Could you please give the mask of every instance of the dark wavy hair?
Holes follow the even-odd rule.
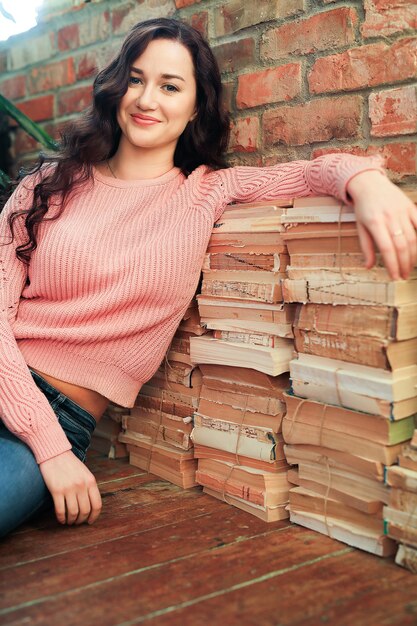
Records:
[[[69,196],[93,176],[92,169],[93,165],[111,158],[117,150],[121,133],[116,117],[118,105],[127,89],[132,64],[144,51],[151,41],[157,39],[171,39],[179,42],[187,48],[192,56],[197,87],[197,116],[187,124],[178,141],[174,156],[174,163],[187,177],[198,165],[205,164],[214,170],[227,167],[225,156],[229,138],[229,114],[223,106],[221,77],[217,62],[208,44],[199,31],[180,21],[168,18],[157,18],[141,22],[135,25],[126,38],[118,54],[94,79],[92,104],[81,117],[67,126],[61,137],[60,152],[50,157],[42,157],[31,173],[40,172],[40,180],[34,187],[32,206],[28,210],[15,211],[9,217],[9,225],[14,239],[14,220],[23,215],[29,240],[16,248],[16,255],[22,262],[29,263],[31,253],[37,246],[36,234],[40,223],[45,220],[56,219],[62,214]],[[53,195],[60,208],[52,217],[46,216]],[[53,164],[53,167],[41,167],[46,164]]]

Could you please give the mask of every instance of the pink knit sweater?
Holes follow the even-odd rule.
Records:
[[[32,255],[29,271],[15,256],[15,246],[27,238],[23,225],[19,222],[15,244],[0,246],[0,415],[7,427],[30,447],[39,463],[72,448],[46,398],[33,382],[27,364],[59,379],[94,390],[122,406],[131,407],[143,383],[151,377],[161,362],[177,327],[197,288],[203,259],[213,226],[227,203],[318,194],[330,194],[346,200],[346,184],[354,174],[369,169],[381,169],[378,160],[336,154],[310,161],[299,161],[265,168],[239,167],[212,172],[205,166],[199,167],[186,179],[177,167],[157,178],[149,180],[125,181],[107,177],[95,172],[94,184],[88,182],[82,192],[75,195],[59,219],[42,223],[38,232],[38,246]],[[27,208],[35,179],[27,176],[9,200],[0,218],[0,242],[8,241],[7,217],[12,210]]]

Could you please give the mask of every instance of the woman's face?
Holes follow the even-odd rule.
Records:
[[[196,116],[196,84],[192,57],[187,48],[176,40],[162,39],[152,40],[143,53],[136,59],[131,68],[128,88],[118,107],[117,119],[122,132],[121,143],[127,143],[136,149],[168,150],[174,153],[177,142],[188,122]]]

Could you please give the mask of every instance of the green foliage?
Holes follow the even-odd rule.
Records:
[[[46,148],[53,151],[57,151],[59,148],[59,144],[53,139],[36,123],[23,113],[11,102],[6,98],[0,94],[0,110],[15,120],[19,126],[38,142]],[[0,170],[0,187],[6,188],[10,182],[10,180],[6,173]]]

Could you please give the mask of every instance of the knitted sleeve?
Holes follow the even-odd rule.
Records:
[[[291,199],[297,197],[312,195],[331,195],[347,203],[351,202],[346,190],[348,183],[356,174],[369,170],[378,170],[385,174],[380,157],[360,157],[341,153],[322,156],[310,161],[301,160],[265,167],[258,167],[238,166],[214,172],[223,190],[224,204],[217,207],[215,217],[216,221],[221,216],[225,205],[231,202],[248,202],[260,200],[271,200],[279,197]]]
[[[11,212],[27,208],[33,191],[30,187],[29,177],[22,181],[5,206],[0,216],[0,417],[8,429],[31,448],[38,463],[71,449],[71,445],[59,423],[56,416],[44,395],[35,384],[25,361],[17,345],[12,329],[13,323],[18,313],[20,297],[27,278],[27,266],[17,259],[15,252],[16,246],[26,240],[27,236],[23,221],[19,217],[15,224],[15,237],[12,243],[7,219]]]

